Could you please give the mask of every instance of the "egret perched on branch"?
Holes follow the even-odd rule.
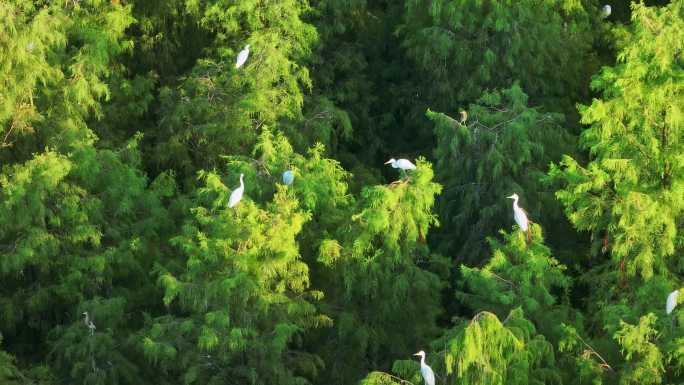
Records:
[[[244,190],[244,186],[243,179],[244,174],[240,173],[240,186],[233,191],[230,196],[229,201],[229,205],[228,203],[229,208],[232,208],[238,204],[242,198]]]
[[[287,185],[291,185],[292,184],[294,179],[294,175],[293,171],[289,170],[286,170],[282,175],[283,183]]]
[[[90,318],[88,312],[83,312],[84,318],[84,323],[88,328],[90,331],[90,335],[93,335],[96,328],[94,324]]]
[[[237,57],[236,61],[235,68],[240,68],[247,61],[249,54],[249,49],[250,45],[248,44],[247,44],[244,49],[240,51]]]
[[[679,291],[675,290],[669,294],[667,298],[666,305],[666,313],[669,314],[673,311],[677,304],[677,302]]]
[[[531,240],[531,235],[529,227],[529,220],[527,214],[524,209],[520,208],[518,204],[519,196],[515,193],[506,198],[513,199],[513,204],[514,218],[521,231],[526,232],[527,234],[527,241],[530,242]]]
[[[607,4],[603,6],[602,11],[602,17],[606,18],[610,16],[612,12],[612,9],[610,5]]]
[[[406,159],[399,159],[397,160],[393,158],[392,158],[388,161],[384,163],[386,164],[390,164],[394,168],[398,168],[404,171],[409,170],[414,170],[417,168],[416,167],[413,163]]]
[[[425,352],[421,350],[417,353],[414,354],[414,356],[421,356],[421,363],[420,361],[421,368],[421,374],[424,380],[426,385],[435,385],[435,378],[433,370],[425,362],[425,356],[426,356]]]

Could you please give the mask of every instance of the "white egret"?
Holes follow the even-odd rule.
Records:
[[[667,298],[666,305],[666,313],[669,314],[673,311],[677,304],[677,300],[679,292],[678,290],[675,290],[669,294]]]
[[[609,17],[611,15],[612,11],[612,9],[610,5],[607,4],[603,6],[602,11],[602,16],[605,18]]]
[[[417,168],[416,167],[413,163],[406,159],[399,159],[397,160],[393,158],[392,158],[388,161],[384,163],[386,164],[390,164],[394,168],[398,168],[405,171],[406,170],[414,170]]]
[[[238,204],[242,198],[244,191],[244,187],[243,178],[244,174],[240,173],[240,186],[233,191],[230,196],[229,201],[229,205],[228,203],[229,208],[232,208]]]
[[[96,328],[94,324],[90,318],[88,312],[84,312],[83,314],[84,316],[84,323],[88,328],[90,332],[90,335],[93,335]]]
[[[289,170],[286,170],[282,175],[283,183],[287,185],[291,185],[292,184],[294,179],[294,175],[293,171]]]
[[[235,68],[239,68],[244,65],[244,64],[247,60],[249,55],[249,49],[250,45],[248,44],[247,44],[244,49],[240,51],[237,57],[236,61]]]
[[[527,234],[527,239],[529,243],[531,240],[531,235],[529,227],[529,220],[527,214],[524,209],[520,208],[518,204],[519,196],[515,193],[506,198],[513,199],[513,204],[514,218],[521,231],[526,232]]]
[[[421,363],[420,361],[421,368],[421,374],[423,378],[426,385],[435,385],[435,378],[433,370],[425,362],[425,356],[426,356],[425,352],[421,350],[417,353],[414,354],[414,356],[421,356]]]

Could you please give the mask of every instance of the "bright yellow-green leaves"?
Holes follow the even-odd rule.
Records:
[[[604,68],[594,79],[593,87],[602,94],[588,106],[580,106],[582,122],[590,126],[581,134],[581,143],[591,157],[586,165],[568,156],[551,168],[550,177],[563,185],[556,195],[565,207],[566,214],[576,228],[591,233],[593,268],[584,274],[583,280],[593,289],[587,307],[593,323],[599,323],[606,333],[597,338],[613,370],[618,371],[619,384],[652,384],[677,382],[677,371],[669,369],[681,365],[680,349],[682,330],[672,322],[677,315],[665,316],[665,301],[670,291],[680,285],[681,226],[684,213],[684,189],[682,163],[684,126],[681,117],[684,101],[682,46],[684,42],[684,1],[675,1],[664,7],[647,7],[642,4],[632,4],[632,26],[620,32],[618,63],[613,67]],[[578,362],[584,374],[592,372],[588,360]],[[591,362],[597,363],[597,355],[592,354]]]
[[[12,2],[3,2],[0,6],[0,30],[4,37],[0,42],[0,50],[4,53],[0,59],[0,82],[2,89],[0,100],[0,131],[3,147],[10,146],[20,136],[29,134],[34,130],[32,123],[39,118],[40,114],[36,105],[38,97],[34,88],[58,81],[62,76],[60,69],[52,66],[47,57],[49,53],[64,46],[66,42],[65,29],[65,17],[61,15],[51,15],[48,9],[37,10],[30,18],[26,13],[20,12],[18,6]]]
[[[178,85],[161,88],[162,109],[165,115],[160,121],[160,135],[157,145],[157,158],[166,165],[184,171],[183,177],[191,177],[200,168],[217,167],[219,156],[229,153],[244,154],[256,143],[257,137],[264,125],[271,126],[283,118],[295,119],[301,116],[305,90],[311,86],[307,69],[299,64],[298,60],[310,53],[311,46],[316,39],[316,30],[302,19],[308,8],[306,2],[299,0],[274,1],[268,0],[216,1],[186,4],[189,17],[203,29],[203,33],[214,38],[206,43],[205,51]],[[250,44],[250,57],[240,69],[235,69],[235,56],[246,44]]]
[[[578,229],[592,232],[596,242],[606,236],[615,266],[623,262],[629,276],[639,275],[646,279],[666,271],[669,258],[676,254],[684,207],[683,158],[684,148],[682,141],[684,126],[681,112],[684,108],[684,84],[677,80],[684,76],[684,71],[677,62],[681,60],[681,47],[684,36],[683,3],[675,2],[669,6],[661,9],[634,6],[634,27],[629,33],[629,39],[621,49],[620,60],[616,67],[605,69],[594,81],[594,86],[603,93],[603,98],[596,100],[589,106],[581,108],[583,122],[591,126],[582,135],[582,144],[592,155],[591,161],[585,168],[571,158],[565,158],[559,167],[552,168],[550,176],[564,182],[566,187],[557,193],[558,198],[565,204],[568,216]]]
[[[116,385],[275,384],[289,385],[346,384],[373,384],[423,382],[413,353],[424,349],[441,385],[679,384],[684,372],[684,310],[664,311],[667,294],[682,285],[683,129],[684,116],[682,70],[684,1],[675,0],[664,6],[633,5],[629,24],[625,4],[614,4],[612,16],[603,18],[595,0],[404,0],[10,0],[0,1],[0,340],[0,383]],[[515,229],[510,199],[517,192],[532,221],[531,240]],[[411,159],[418,168],[404,173],[381,164],[391,156]],[[237,207],[227,208],[227,202],[244,173],[245,193]],[[594,79],[597,100],[590,101],[589,77],[602,61],[608,65]],[[251,56],[241,68],[235,68],[236,54],[249,43]],[[587,129],[581,134],[582,154],[574,151],[580,116]],[[559,203],[584,238],[565,225]],[[285,170],[295,175],[292,183],[282,182]]]
[[[650,313],[640,319],[638,325],[631,325],[621,321],[621,329],[615,333],[614,337],[621,346],[622,353],[624,354],[627,364],[623,371],[620,381],[620,385],[635,384],[660,384],[663,380],[662,376],[665,370],[663,358],[662,354],[656,344],[653,343],[657,335],[657,330],[653,328],[656,318],[654,314]]]
[[[472,385],[537,384],[561,384],[561,377],[556,365],[553,346],[543,335],[538,333],[533,323],[526,319],[522,310],[516,307],[502,320],[492,313],[484,311],[448,330],[442,340],[435,342],[428,354],[428,363],[436,373],[437,383],[457,384]],[[392,369],[397,376],[375,372],[366,377],[362,383],[368,385],[401,384],[406,383],[401,379],[407,379],[415,383],[421,383],[419,368],[413,361],[396,361]]]
[[[485,310],[502,315],[516,307],[520,307],[531,317],[536,320],[549,318],[554,306],[559,304],[553,293],[568,288],[570,282],[564,273],[565,267],[550,255],[550,251],[542,242],[539,225],[531,224],[531,230],[533,234],[532,242],[528,244],[524,233],[517,231],[510,234],[504,232],[505,244],[493,239],[489,240],[493,253],[491,258],[483,268],[461,267],[464,288],[468,291],[458,293],[475,311]]]
[[[323,266],[318,273],[327,279],[320,283],[326,295],[323,306],[335,319],[334,329],[322,335],[320,353],[326,362],[341,354],[349,355],[349,359],[339,363],[326,373],[325,382],[341,377],[345,381],[354,381],[352,373],[364,371],[366,355],[380,364],[389,365],[389,356],[414,349],[434,330],[434,322],[438,312],[439,291],[442,287],[441,277],[448,275],[448,264],[442,257],[430,253],[426,243],[429,228],[437,223],[432,210],[434,201],[442,186],[433,181],[433,172],[430,164],[420,157],[416,162],[417,168],[390,184],[365,187],[356,205],[345,220],[339,223],[333,233],[335,239],[321,239],[318,260]]]
[[[515,309],[501,322],[494,314],[486,312],[478,313],[458,334],[449,344],[445,360],[447,373],[453,373],[458,384],[505,384],[560,383],[560,374],[553,370],[555,362],[552,345],[541,335],[536,333],[534,325],[526,319],[521,309]]]
[[[30,144],[39,150],[43,142],[55,147],[74,148],[92,141],[92,132],[84,126],[84,120],[89,118],[91,114],[100,115],[101,103],[109,94],[109,88],[103,79],[120,69],[114,63],[114,58],[131,47],[131,42],[123,39],[124,31],[133,21],[130,15],[130,7],[123,7],[104,2],[76,2],[76,6],[69,6],[70,2],[57,2],[48,7],[31,5],[26,1],[4,2],[0,9],[3,14],[1,28],[8,32],[7,39],[3,39],[3,61],[0,65],[0,77],[4,78],[3,85],[3,96],[0,100],[0,122],[3,126],[4,145],[9,145],[28,133],[34,136],[22,140],[22,145]]]

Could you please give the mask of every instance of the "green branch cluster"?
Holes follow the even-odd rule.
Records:
[[[595,0],[61,0],[0,0],[0,385],[185,385],[206,384],[351,385],[422,384],[420,364],[410,355],[423,349],[440,385],[680,384],[684,382],[684,314],[681,305],[666,313],[667,295],[679,288],[679,303],[684,295],[684,0],[615,3],[607,16]],[[531,222],[529,235],[515,226],[509,195],[518,194]],[[382,164],[391,158],[411,160],[417,169],[404,171]],[[243,173],[245,189],[241,201],[231,209],[227,204]],[[248,44],[251,52],[243,67],[235,68],[236,55]],[[285,170],[295,176],[291,185],[282,180]]]

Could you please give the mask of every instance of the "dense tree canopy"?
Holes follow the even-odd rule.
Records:
[[[608,16],[596,0],[64,0],[2,0],[0,10],[0,385],[403,384],[422,384],[420,361],[411,355],[422,349],[439,385],[568,384],[615,385],[684,384],[684,310],[684,236],[684,0],[616,2]],[[513,218],[512,193],[531,221],[528,232]],[[392,158],[410,160],[416,168],[402,170],[383,163]],[[234,208],[227,203],[243,181],[244,191]],[[237,54],[249,45],[245,65],[236,66]],[[674,309],[665,309],[667,295],[675,299]]]

